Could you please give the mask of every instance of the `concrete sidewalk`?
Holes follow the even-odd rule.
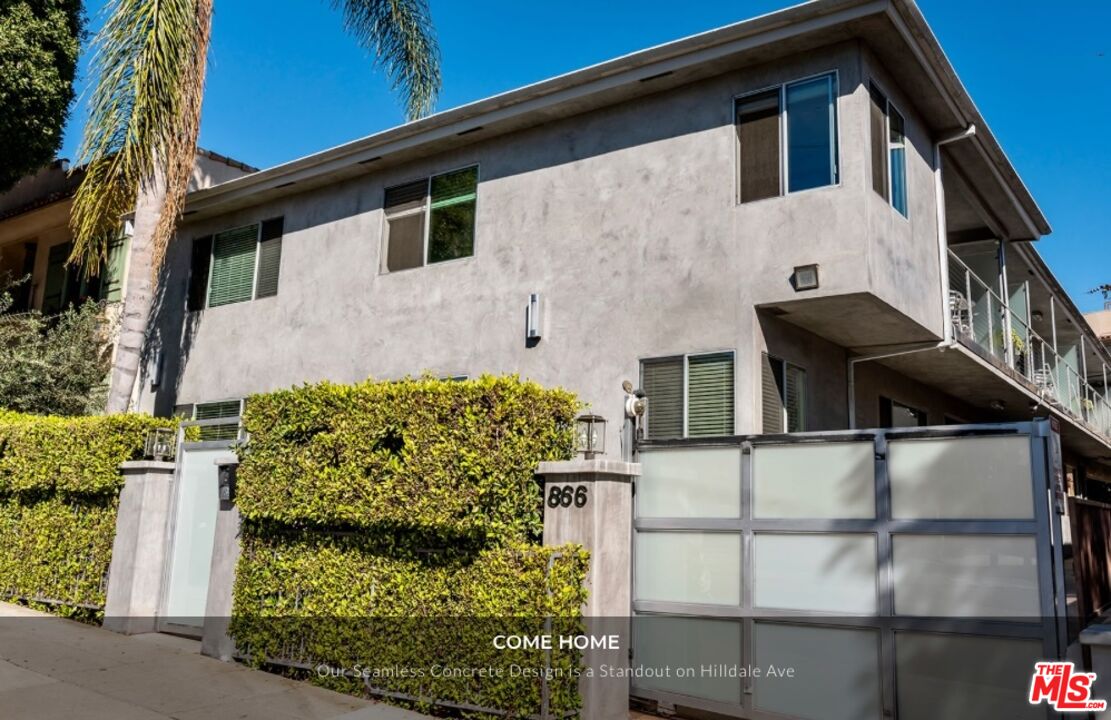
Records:
[[[319,720],[427,720],[425,715],[337,693],[233,663],[225,663],[199,654],[199,642],[160,634],[126,636],[0,602],[0,717],[10,720]]]

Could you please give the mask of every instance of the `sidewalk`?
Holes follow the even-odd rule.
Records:
[[[425,720],[425,716],[395,707],[337,693],[233,663],[225,663],[200,655],[198,642],[161,634],[126,636],[0,602],[0,715],[7,720]]]

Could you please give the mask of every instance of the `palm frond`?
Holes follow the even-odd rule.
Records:
[[[213,0],[113,0],[107,7],[108,19],[94,40],[90,110],[79,154],[87,173],[77,192],[71,214],[74,248],[70,261],[83,263],[88,273],[96,273],[107,256],[107,243],[118,231],[121,216],[133,209],[140,187],[152,187],[157,182],[165,182],[166,198],[152,242],[154,272],[158,270],[182,203],[194,159]]]
[[[439,50],[426,0],[333,0],[333,6],[343,10],[345,29],[354,36],[361,45],[373,53],[388,77],[392,89],[402,95],[408,118],[414,120],[431,112],[441,86]]]

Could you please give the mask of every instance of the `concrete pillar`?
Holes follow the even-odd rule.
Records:
[[[1097,677],[1092,689],[1091,698],[1109,701],[1108,709],[1100,712],[1095,712],[1091,715],[1097,720],[1111,720],[1111,625],[1105,624],[1093,624],[1080,633],[1080,642],[1086,651],[1085,655],[1090,654],[1090,667],[1084,668],[1090,672],[1095,672]]]
[[[202,654],[225,661],[232,661],[235,653],[234,641],[228,634],[232,605],[232,594],[236,568],[240,553],[240,515],[233,498],[221,501],[215,525],[212,560],[211,562],[201,649]],[[233,456],[215,460],[216,465],[238,465],[238,460]]]
[[[588,599],[583,610],[588,634],[593,636],[616,635],[620,638],[619,648],[589,650],[584,653],[584,667],[595,669],[593,678],[584,674],[579,683],[584,705],[580,716],[585,720],[628,720],[629,684],[627,679],[599,678],[597,669],[604,665],[623,668],[629,665],[629,655],[632,575],[631,556],[633,506],[633,480],[640,475],[640,464],[600,459],[541,463],[537,471],[544,483],[544,546],[578,543],[591,553],[587,581]]]
[[[125,634],[154,632],[160,607],[163,572],[167,558],[169,535],[169,517],[173,495],[173,477],[175,466],[173,462],[131,461],[119,466],[125,480],[120,496],[107,590],[104,627]]]

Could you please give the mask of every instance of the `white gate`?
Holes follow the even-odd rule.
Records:
[[[1059,444],[1047,420],[1030,423],[641,442],[638,448],[642,471],[635,494],[633,694],[669,706],[679,705],[748,718],[813,718],[817,720],[1045,718],[1048,712],[1025,701],[1036,659],[1062,658],[1066,641],[1060,522]]]
[[[184,422],[179,432],[174,497],[169,519],[170,541],[163,584],[162,607],[158,624],[161,631],[200,636],[203,628],[212,558],[216,519],[219,507],[216,459],[228,457],[235,441],[225,439],[184,442],[186,428],[199,426],[202,438],[206,432],[205,428],[225,429],[238,423],[238,418],[219,419]],[[213,433],[223,438],[224,433]]]

